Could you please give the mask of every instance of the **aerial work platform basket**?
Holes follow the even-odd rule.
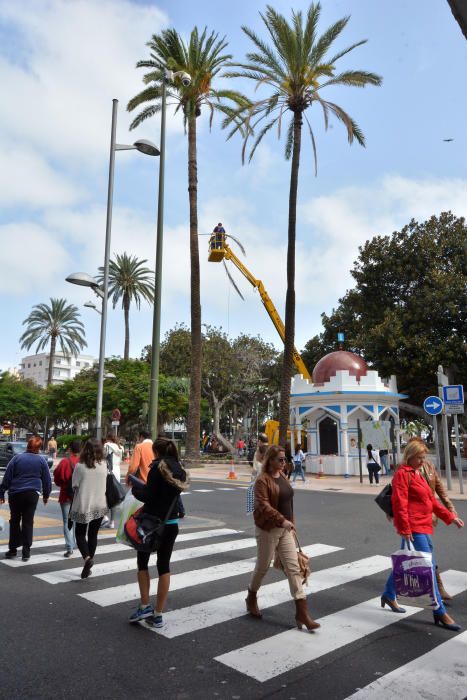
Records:
[[[224,259],[225,255],[225,233],[217,232],[212,234],[209,240],[209,251],[208,260],[211,262],[220,262]]]

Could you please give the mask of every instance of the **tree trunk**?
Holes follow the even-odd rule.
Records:
[[[47,387],[52,383],[53,373],[53,367],[55,358],[56,350],[56,340],[57,342],[56,336],[52,335],[51,340],[49,358],[49,365],[47,383]]]
[[[281,394],[279,416],[280,425],[279,430],[279,445],[285,445],[287,438],[287,431],[289,420],[290,393],[293,359],[295,324],[295,256],[296,234],[296,213],[301,141],[302,116],[300,112],[294,112],[294,134],[290,181],[289,202],[288,238],[287,261],[287,287],[285,311],[285,331],[284,354],[281,387]]]
[[[191,356],[190,395],[187,424],[186,458],[193,459],[199,457],[200,441],[201,370],[202,360],[201,327],[200,278],[199,250],[198,241],[197,186],[197,154],[196,131],[196,116],[191,116],[188,121],[188,184],[190,219],[190,259],[191,281]]]
[[[129,360],[129,340],[130,342],[129,333],[129,313],[130,301],[128,297],[127,293],[124,293],[123,301],[124,315],[125,330],[124,353],[124,360]]]

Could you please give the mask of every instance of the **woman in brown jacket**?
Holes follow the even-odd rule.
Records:
[[[257,593],[268,570],[275,553],[277,551],[289,583],[290,592],[295,602],[296,610],[295,621],[300,630],[304,624],[308,630],[314,630],[320,627],[319,623],[312,619],[307,608],[306,595],[303,588],[294,535],[293,498],[294,492],[283,472],[283,468],[286,461],[285,451],[283,447],[272,445],[267,450],[262,463],[262,470],[255,483],[255,494],[253,515],[256,527],[257,553],[257,561],[248,590],[246,601],[247,610],[253,617],[261,618],[257,600]]]
[[[445,488],[435,467],[432,462],[427,459],[428,449],[425,443],[422,439],[415,437],[408,441],[420,444],[423,448],[425,453],[425,459],[421,468],[420,472],[426,480],[432,491],[439,499],[445,507],[457,517],[457,513],[452,502],[449,497]],[[436,566],[436,577],[441,597],[444,602],[450,602],[452,598],[445,589],[440,575],[438,566]],[[438,518],[433,513],[433,526],[437,526]]]

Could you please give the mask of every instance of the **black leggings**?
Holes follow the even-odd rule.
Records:
[[[97,545],[97,536],[103,518],[101,517],[88,523],[76,523],[75,534],[76,542],[79,550],[83,558],[89,557],[93,558]]]
[[[170,572],[170,560],[175,542],[179,529],[177,524],[172,524],[165,527],[163,538],[161,546],[157,552],[157,568],[159,577]],[[137,552],[137,561],[138,571],[147,571],[150,555],[150,553],[144,552]]]

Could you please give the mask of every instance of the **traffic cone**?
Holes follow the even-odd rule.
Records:
[[[319,473],[318,473],[316,478],[320,479],[321,478],[325,478],[323,467],[323,462],[322,458],[320,458],[319,463]]]
[[[235,471],[234,459],[233,458],[231,459],[230,470],[227,478],[231,480],[236,480],[237,478]]]

